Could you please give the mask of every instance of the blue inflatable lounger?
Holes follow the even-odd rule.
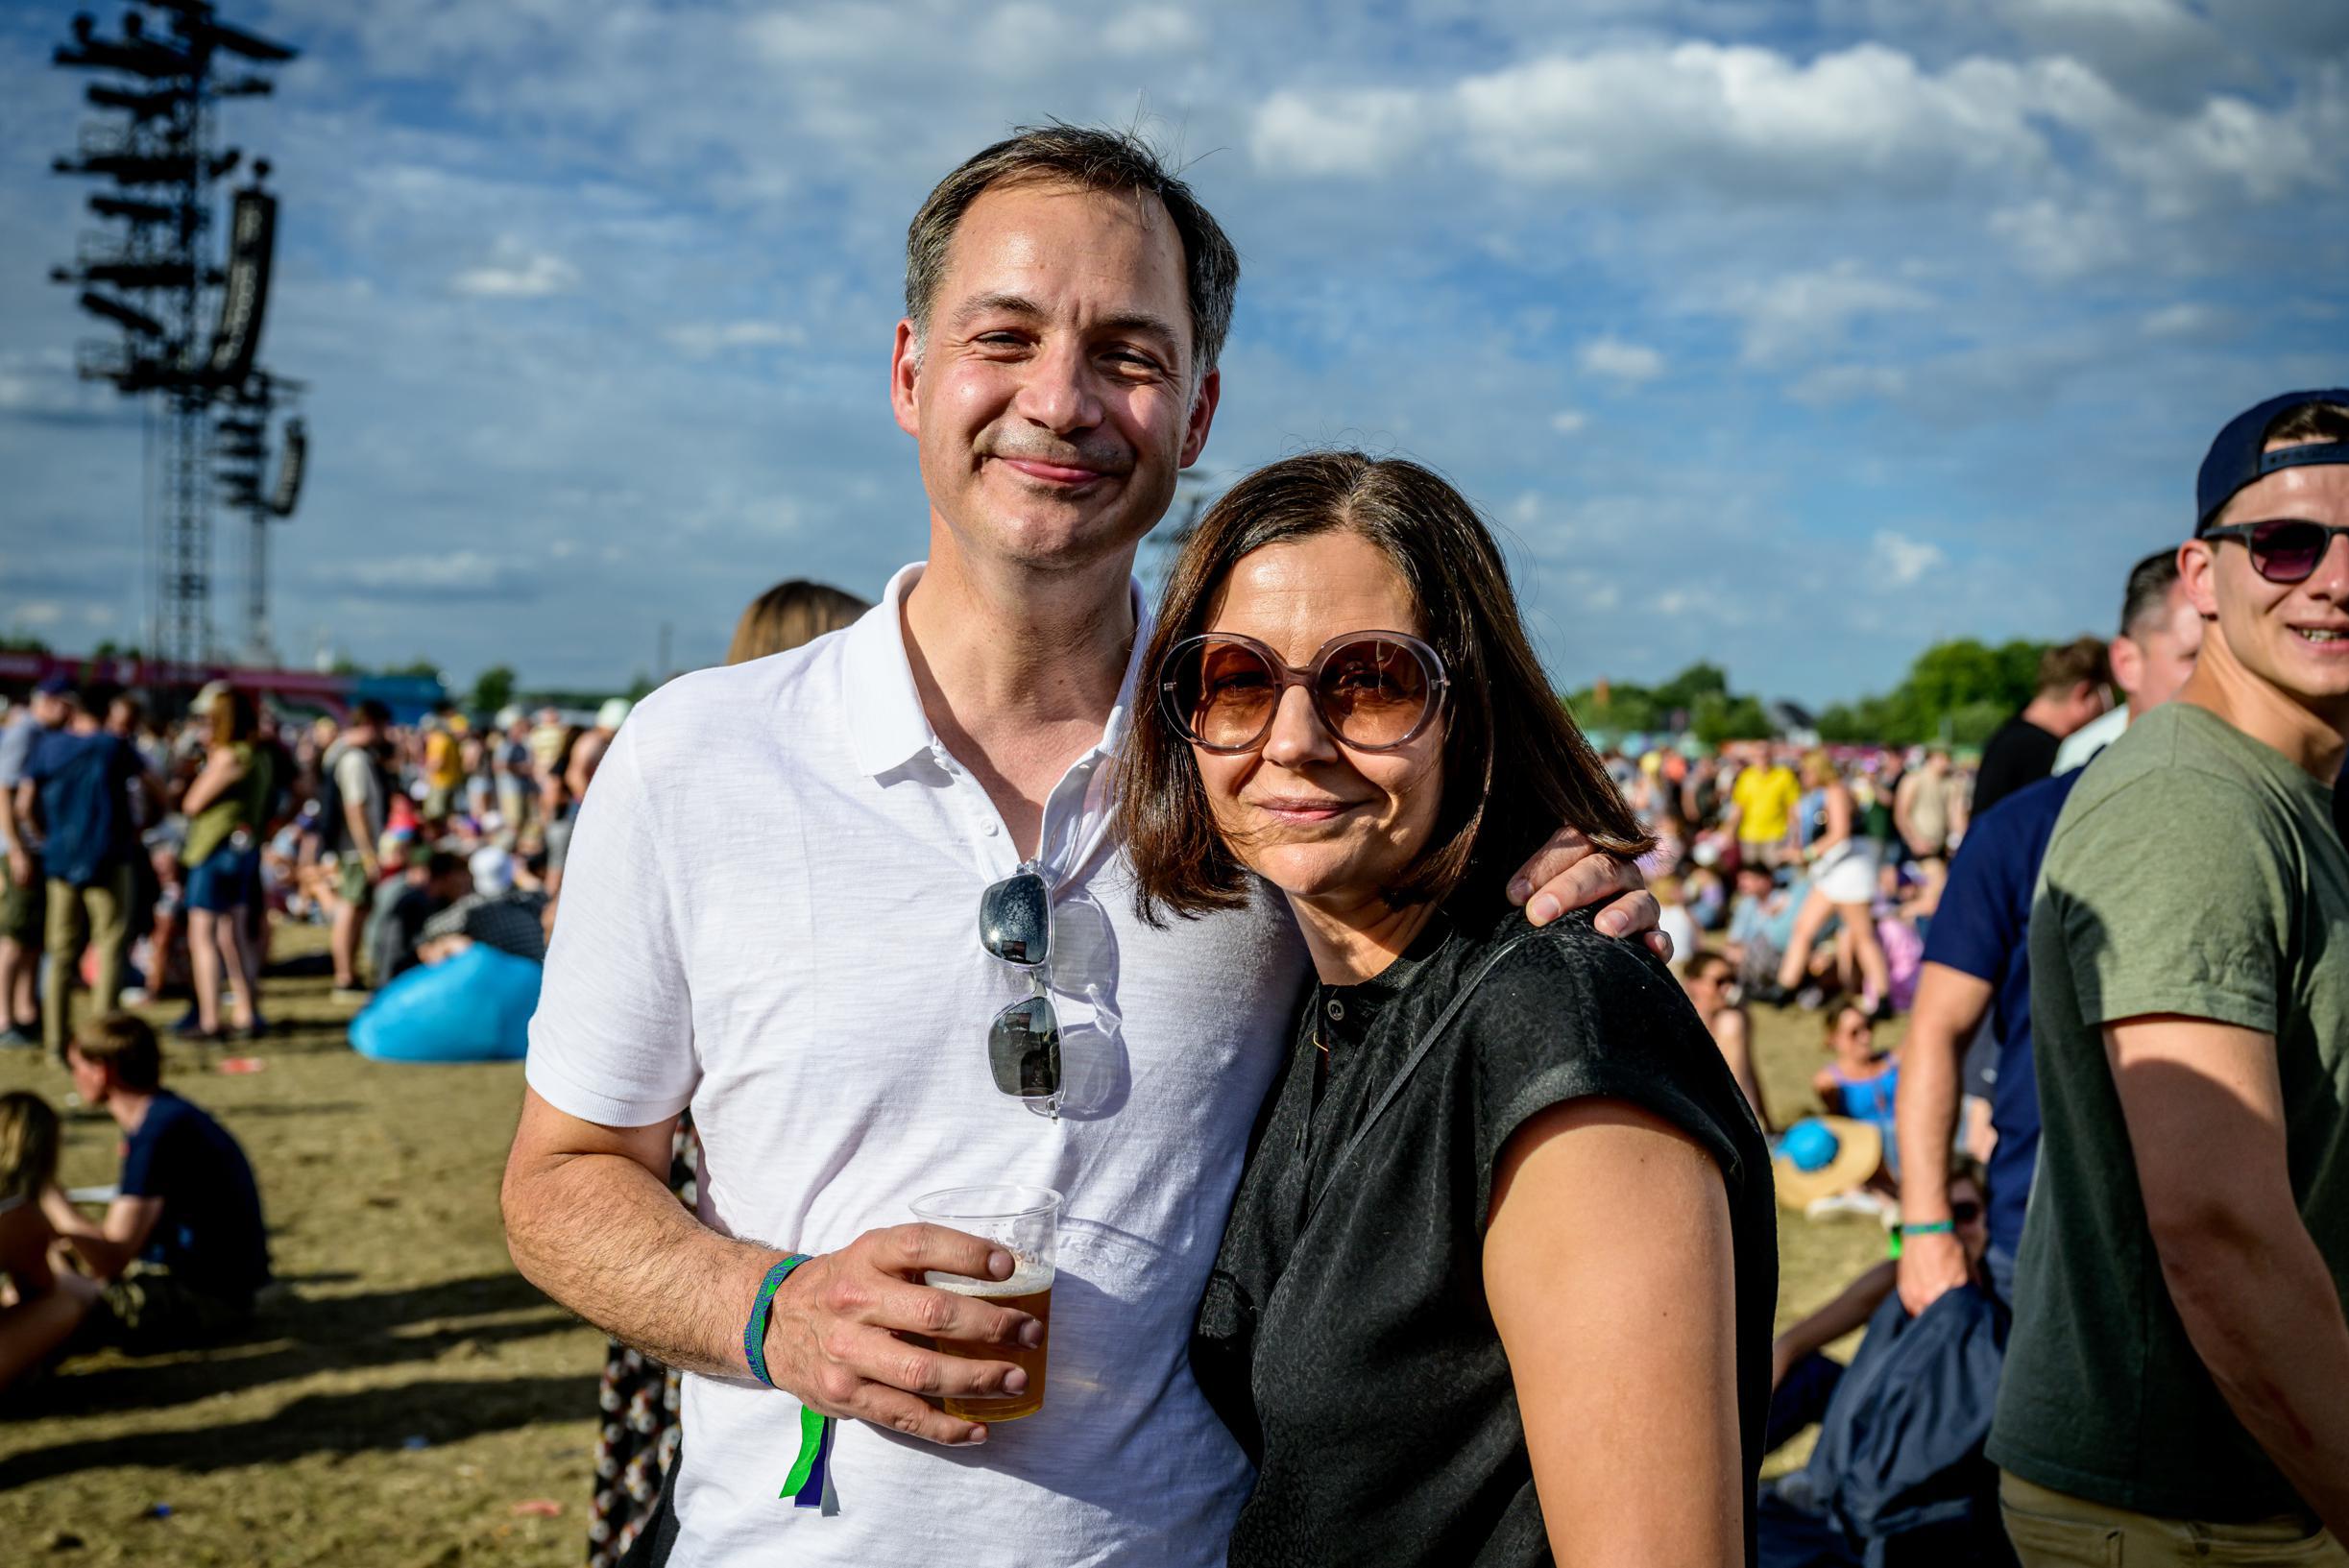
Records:
[[[528,1024],[539,1000],[543,966],[478,942],[447,961],[411,970],[387,985],[351,1024],[350,1039],[356,1051],[375,1060],[439,1063],[518,1060],[526,1056]]]

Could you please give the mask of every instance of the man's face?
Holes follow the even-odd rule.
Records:
[[[61,695],[36,691],[30,701],[30,710],[36,723],[45,728],[58,728],[65,722],[68,712],[68,705]]]
[[[84,1102],[93,1106],[104,1105],[109,1086],[109,1075],[102,1067],[86,1058],[76,1046],[68,1043],[65,1049],[66,1063],[73,1087]]]
[[[2336,715],[2349,710],[2349,540],[2336,538],[2310,577],[2291,584],[2270,582],[2258,573],[2246,546],[2238,540],[2196,540],[2180,550],[2182,580],[2198,615],[2213,617],[2233,662],[2311,710]],[[2249,523],[2277,519],[2300,519],[2349,526],[2349,465],[2315,465],[2278,470],[2240,491],[2220,515],[2220,523]]]
[[[1046,568],[1083,567],[1133,546],[1166,512],[1178,471],[1203,448],[1219,388],[1215,374],[1196,378],[1182,248],[1173,223],[1157,200],[1029,181],[991,189],[971,204],[956,231],[930,315],[928,341],[915,341],[910,321],[899,324],[891,396],[898,422],[918,443],[924,483],[935,515],[973,556]]]
[[[2196,613],[2182,580],[2172,585],[2159,613],[2112,643],[2111,658],[2115,680],[2126,695],[2132,717],[2149,711],[2173,698],[2192,673],[2204,634],[2204,622]]]

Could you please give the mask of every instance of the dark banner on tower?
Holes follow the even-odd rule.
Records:
[[[277,200],[263,191],[248,189],[235,193],[229,240],[230,253],[219,321],[205,367],[205,374],[214,383],[234,386],[251,373],[257,351],[271,272]]]
[[[280,518],[291,516],[296,508],[306,464],[306,429],[303,420],[289,420],[282,432],[280,464],[269,502],[269,511]]]

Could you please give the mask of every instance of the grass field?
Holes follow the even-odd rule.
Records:
[[[282,1030],[249,1049],[267,1065],[252,1075],[222,1075],[193,1050],[173,1051],[166,1081],[220,1117],[250,1151],[268,1208],[274,1260],[287,1289],[236,1342],[190,1355],[132,1360],[111,1352],[72,1361],[0,1411],[0,1559],[14,1563],[443,1568],[573,1564],[582,1560],[602,1340],[516,1275],[502,1246],[496,1185],[522,1087],[520,1064],[429,1067],[373,1064],[351,1053],[322,977],[271,978],[265,998]],[[1781,1222],[1781,1322],[1826,1299],[1882,1251],[1881,1232],[1867,1222],[1810,1223],[1788,1216]],[[1756,1021],[1763,1092],[1781,1120],[1805,1104],[1821,1050],[1815,1019],[1759,1011]],[[67,1186],[109,1184],[116,1175],[118,1130],[104,1114],[69,1111],[62,1178]],[[0,1089],[34,1088],[61,1104],[68,1087],[62,1070],[28,1051],[0,1057]],[[279,957],[317,953],[320,933],[300,928],[280,933]],[[536,1500],[561,1504],[558,1517],[516,1510]],[[176,1004],[149,1012],[159,1025],[179,1015]]]

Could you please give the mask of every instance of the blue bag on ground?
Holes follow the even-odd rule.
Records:
[[[1843,1535],[1871,1568],[1903,1564],[2014,1562],[1997,1508],[1997,1471],[1984,1455],[2011,1318],[2005,1306],[1970,1285],[1946,1292],[1922,1315],[1911,1319],[1897,1294],[1889,1295],[1871,1319],[1857,1353],[1833,1394],[1807,1468],[1780,1482],[1779,1495]]]
[[[1975,1287],[1960,1287],[1911,1317],[1897,1292],[1885,1297],[1823,1417],[1809,1463],[1769,1489],[1781,1514],[1762,1513],[1762,1561],[1785,1568],[1838,1560],[1804,1525],[1825,1526],[1848,1544],[1843,1561],[1877,1568],[2016,1562],[1999,1517],[1999,1472],[1982,1454],[2006,1356],[2007,1308]]]
[[[527,1052],[527,1025],[538,1002],[543,966],[478,942],[446,962],[410,970],[386,986],[350,1025],[351,1043],[361,1054],[379,1061],[464,1062],[521,1059]]]

